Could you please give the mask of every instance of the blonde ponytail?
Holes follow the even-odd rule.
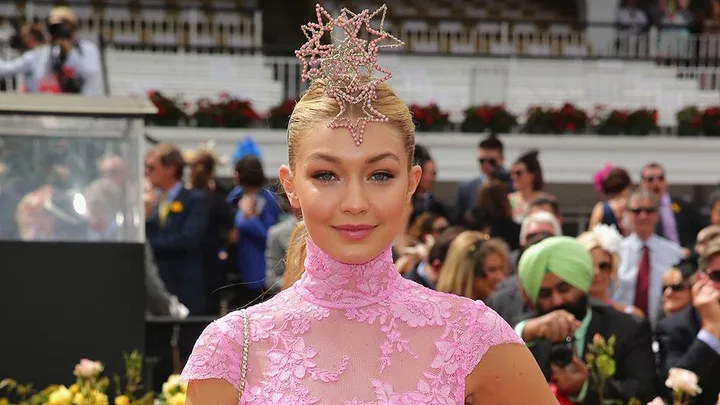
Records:
[[[285,273],[283,279],[283,289],[289,288],[291,286],[300,279],[304,272],[304,263],[306,256],[306,244],[307,232],[304,221],[299,221],[291,235],[286,253],[286,260]]]

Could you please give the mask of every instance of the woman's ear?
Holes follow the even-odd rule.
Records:
[[[406,202],[410,202],[412,196],[415,192],[420,180],[422,173],[422,168],[418,165],[414,165],[411,169],[409,173],[407,194],[406,197]]]
[[[279,170],[279,180],[286,194],[291,207],[295,209],[300,209],[300,205],[299,200],[295,192],[295,188],[293,182],[293,173],[287,165],[282,165]]]

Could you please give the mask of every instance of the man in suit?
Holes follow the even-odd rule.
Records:
[[[523,293],[535,311],[528,319],[517,324],[514,329],[526,342],[548,380],[554,383],[558,393],[573,402],[589,405],[600,405],[599,396],[585,361],[585,354],[595,335],[601,335],[607,342],[613,335],[616,339],[614,359],[616,364],[615,374],[607,380],[604,389],[604,399],[626,402],[635,397],[645,404],[655,397],[655,376],[651,329],[646,320],[616,311],[611,307],[599,302],[590,302],[588,292],[593,280],[593,261],[588,251],[572,237],[556,236],[547,239],[527,249],[520,260],[518,276]],[[560,356],[561,351],[568,356]]]
[[[657,234],[678,244],[688,252],[692,251],[698,232],[709,224],[709,220],[692,205],[683,199],[671,196],[668,191],[668,184],[663,166],[658,163],[652,162],[644,166],[641,171],[641,188],[655,194],[659,200],[659,220],[656,226]]]
[[[508,186],[508,192],[512,191],[512,184],[509,174],[504,167],[504,147],[502,142],[495,136],[491,135],[481,141],[478,145],[478,161],[481,171],[480,177],[474,179],[460,184],[457,190],[455,204],[455,222],[460,222],[460,219],[471,209],[476,206],[478,197],[478,192],[483,182],[489,179],[498,179],[504,181]]]
[[[453,215],[451,207],[432,193],[432,189],[434,185],[437,174],[437,167],[428,150],[423,145],[415,144],[415,163],[422,168],[422,176],[415,192],[412,197],[412,203],[413,209],[409,221],[409,225],[413,224],[416,218],[424,212],[429,212],[433,214],[441,216],[449,220],[453,220]]]
[[[620,259],[618,267],[616,288],[613,294],[613,301],[625,305],[625,313],[642,312],[654,327],[662,312],[662,275],[682,258],[682,252],[680,246],[673,242],[656,234],[655,230],[659,215],[658,211],[659,206],[656,194],[641,189],[635,191],[628,199],[626,211],[629,215],[630,227],[634,232],[622,240],[619,252]]]
[[[703,392],[690,402],[694,405],[715,405],[720,391],[720,239],[709,243],[700,261],[701,273],[693,287],[693,303],[681,311],[661,320],[657,328],[657,338],[660,348],[660,361],[661,379],[665,379],[670,368],[680,368],[690,370],[698,375],[698,382]]]
[[[205,310],[206,300],[203,283],[201,243],[206,232],[208,216],[208,209],[205,194],[199,191],[184,188],[182,179],[185,163],[182,154],[173,144],[161,143],[148,152],[145,161],[145,174],[150,184],[159,194],[156,199],[148,198],[146,202],[146,237],[151,247],[163,281],[170,293],[177,296],[182,304],[189,309],[191,314],[202,314]]]

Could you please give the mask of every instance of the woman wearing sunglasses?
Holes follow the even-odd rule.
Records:
[[[610,295],[617,277],[617,269],[620,258],[619,255],[619,249],[622,241],[622,237],[614,225],[598,224],[593,227],[591,231],[585,232],[577,237],[578,242],[586,248],[591,255],[594,267],[594,278],[589,292],[590,296],[596,299],[607,303],[619,311],[633,314],[639,316],[644,317],[643,312],[632,306],[626,306],[620,303],[615,302],[610,299]]]
[[[683,309],[692,302],[692,296],[691,287],[694,282],[698,268],[698,255],[691,255],[681,261],[676,265],[664,273],[662,277],[663,293],[663,312],[666,317]]]

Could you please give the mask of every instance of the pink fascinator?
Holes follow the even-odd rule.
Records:
[[[604,194],[603,188],[603,184],[607,177],[614,167],[613,165],[608,163],[599,170],[594,173],[593,177],[593,181],[594,187],[599,193]]]
[[[329,124],[330,128],[344,127],[348,129],[357,145],[362,143],[367,122],[387,122],[388,118],[371,105],[377,98],[377,86],[391,78],[391,73],[378,65],[378,52],[380,48],[404,46],[403,42],[386,32],[383,27],[387,10],[385,4],[373,12],[366,9],[356,14],[344,8],[338,17],[333,18],[319,3],[316,7],[317,22],[311,22],[301,27],[308,41],[295,54],[303,63],[302,81],[321,79],[325,82],[328,93],[339,104],[340,112]],[[354,120],[342,116],[350,105],[361,105],[363,115]],[[327,32],[330,36],[330,44],[322,44],[322,38]],[[377,29],[371,26],[371,22],[380,15],[379,25]]]

